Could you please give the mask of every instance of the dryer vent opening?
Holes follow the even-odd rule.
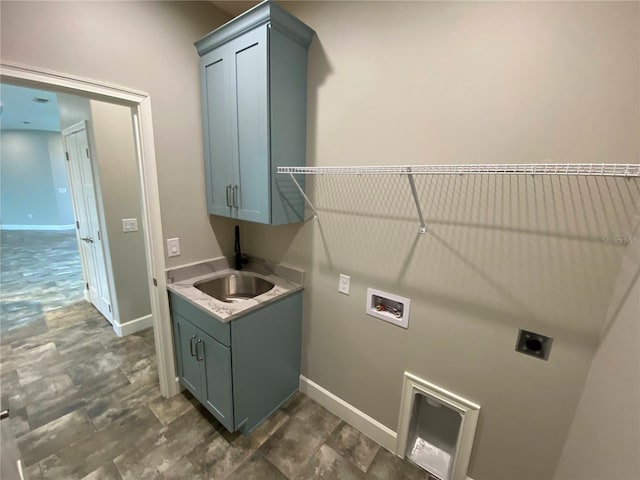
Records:
[[[397,455],[405,457],[434,476],[442,480],[465,480],[480,407],[476,404],[442,388],[432,384],[409,373],[405,373],[398,433]]]

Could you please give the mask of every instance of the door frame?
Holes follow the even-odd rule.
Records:
[[[136,148],[141,197],[141,216],[144,238],[151,308],[152,312],[160,391],[166,397],[175,395],[181,390],[176,378],[168,297],[166,286],[164,250],[152,118],[151,99],[149,94],[117,85],[29,66],[1,61],[0,66],[0,81],[36,88],[41,88],[78,95],[131,107]]]

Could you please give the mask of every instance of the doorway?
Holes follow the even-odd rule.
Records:
[[[147,94],[118,86],[108,85],[101,82],[79,78],[70,75],[7,63],[1,63],[0,80],[10,83],[78,94],[131,107],[133,114],[133,121],[141,197],[141,220],[145,246],[145,255],[148,275],[147,282],[150,293],[160,389],[164,396],[171,396],[181,391],[175,379],[175,362],[173,354],[167,291],[164,271],[165,267],[157,176],[156,169],[150,98]]]
[[[77,238],[76,255],[80,254],[85,298],[109,321],[118,336],[129,335],[152,325],[151,311],[147,281],[143,234],[138,221],[141,212],[136,153],[130,107],[72,95],[5,84],[0,85],[4,107],[2,117],[2,229],[25,230],[66,230]],[[34,255],[47,256],[47,249]],[[55,285],[57,277],[53,274],[50,284]],[[27,261],[22,264],[25,269],[31,264]]]
[[[73,206],[69,195],[63,143],[61,138],[56,94],[49,92],[6,85],[0,85],[2,101],[0,152],[0,219],[1,223],[0,254],[0,296],[1,332],[3,336],[15,329],[29,326],[41,315],[51,310],[70,305],[83,299],[83,278],[75,232]]]

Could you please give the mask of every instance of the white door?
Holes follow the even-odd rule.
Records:
[[[113,320],[103,241],[98,214],[96,193],[86,126],[85,121],[62,131],[66,150],[69,178],[74,207],[79,245],[88,300],[113,324]]]

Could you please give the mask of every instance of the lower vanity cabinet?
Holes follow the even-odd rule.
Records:
[[[230,348],[222,344],[174,311],[173,316],[174,333],[179,376],[181,383],[230,431],[234,431],[232,398],[231,361]]]
[[[298,390],[300,370],[301,343],[302,293],[299,291],[261,307],[227,323],[223,323],[171,291],[170,296],[176,358],[179,380],[230,432],[239,431],[246,435]]]

